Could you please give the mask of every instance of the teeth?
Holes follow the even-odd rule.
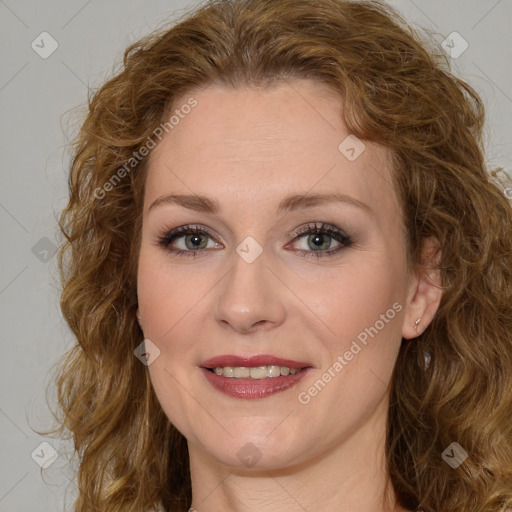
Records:
[[[216,367],[214,371],[217,375],[232,378],[249,378],[258,380],[282,376],[294,375],[302,369],[298,369],[275,365],[268,365],[270,366],[246,367]]]

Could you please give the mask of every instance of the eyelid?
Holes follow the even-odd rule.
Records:
[[[305,234],[308,234],[312,232],[318,232],[330,234],[336,234],[345,239],[351,240],[351,235],[350,235],[340,228],[339,228],[334,225],[320,221],[311,222],[301,226],[292,232],[291,236],[296,237],[300,237]]]
[[[175,237],[176,238],[180,235],[184,235],[193,232],[198,232],[206,234],[212,238],[217,239],[217,234],[213,232],[210,228],[204,225],[200,224],[187,224],[173,228],[165,228],[160,231],[157,235],[159,239]]]

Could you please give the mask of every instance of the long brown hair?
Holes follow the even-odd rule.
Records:
[[[62,284],[61,309],[78,343],[61,360],[55,379],[60,410],[58,436],[69,430],[80,458],[76,512],[125,512],[161,506],[166,510],[185,512],[192,500],[186,439],[168,421],[153,391],[147,368],[133,354],[143,337],[136,320],[136,273],[146,158],[139,157],[177,105],[177,100],[196,88],[215,83],[228,87],[309,78],[327,85],[343,97],[345,126],[358,138],[376,142],[389,149],[393,165],[393,183],[401,202],[409,265],[419,270],[422,239],[435,236],[441,245],[442,302],[434,319],[417,340],[403,345],[393,373],[386,450],[391,480],[402,505],[431,512],[500,512],[512,504],[512,208],[499,186],[492,181],[484,161],[481,138],[484,116],[482,102],[472,87],[450,73],[447,60],[433,50],[389,7],[375,1],[313,0],[214,0],[196,8],[169,27],[157,31],[126,49],[123,69],[100,88],[89,101],[89,111],[76,140],[69,178],[70,200],[59,221],[64,238],[59,256]],[[452,469],[441,455],[455,441],[469,454],[461,465]],[[425,352],[431,356],[428,368],[424,363]]]

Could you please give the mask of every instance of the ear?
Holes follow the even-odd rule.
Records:
[[[140,328],[143,329],[142,322],[142,320],[140,310],[138,306],[136,310],[136,315]]]
[[[409,282],[405,312],[404,321],[402,328],[402,337],[406,339],[411,339],[420,335],[428,326],[434,317],[438,309],[442,295],[442,291],[441,272],[436,268],[440,262],[441,252],[437,239],[431,237],[424,240],[422,250],[421,263],[430,268],[422,268],[419,275],[415,275]],[[417,319],[421,319],[417,325]]]

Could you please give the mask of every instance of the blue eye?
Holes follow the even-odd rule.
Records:
[[[293,249],[299,256],[318,258],[330,256],[337,254],[345,248],[351,246],[353,242],[351,238],[342,231],[334,226],[323,223],[313,223],[301,227],[293,233],[294,239],[284,247],[288,249],[294,246],[297,240],[305,239],[306,249]],[[158,244],[171,253],[178,256],[196,257],[207,249],[218,249],[224,247],[219,243],[214,241],[208,230],[205,226],[194,226],[186,225],[172,230],[159,237]],[[338,243],[337,248],[332,249],[333,240]]]

